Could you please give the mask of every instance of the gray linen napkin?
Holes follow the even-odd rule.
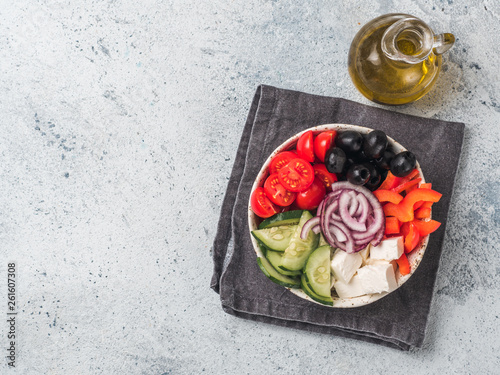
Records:
[[[224,311],[242,318],[311,331],[358,339],[405,350],[422,346],[440,257],[449,207],[464,134],[464,124],[410,116],[367,106],[344,99],[319,96],[262,85],[258,87],[245,125],[222,207],[213,249],[214,271],[210,287],[219,293]],[[433,206],[433,218],[443,225],[432,235],[422,262],[412,277],[399,289],[378,301],[362,307],[348,309],[325,307],[302,299],[266,278],[257,265],[248,227],[247,212],[250,191],[255,178],[265,160],[276,147],[293,135],[309,127],[329,123],[341,123],[359,125],[382,130],[415,153],[427,180],[433,184],[433,188],[443,194],[442,200]]]

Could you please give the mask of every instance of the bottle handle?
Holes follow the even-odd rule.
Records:
[[[436,55],[440,55],[444,53],[450,49],[454,44],[455,42],[455,38],[453,34],[449,33],[441,33],[443,34],[436,35],[434,36],[433,51]]]

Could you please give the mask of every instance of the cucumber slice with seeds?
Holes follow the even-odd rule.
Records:
[[[313,292],[322,297],[327,297],[331,298],[331,277],[330,256],[331,252],[329,246],[323,246],[318,248],[309,256],[304,271],[306,278],[307,284]]]
[[[318,295],[312,291],[307,283],[305,274],[302,274],[301,281],[301,287],[305,294],[315,301],[326,305],[333,306],[333,299],[330,297],[323,297]]]
[[[264,220],[259,226],[259,229],[262,229],[276,226],[289,225],[296,225],[299,223],[303,210],[294,210],[276,214],[269,218]]]
[[[283,253],[274,251],[268,251],[265,255],[270,264],[280,273],[284,275],[291,276],[297,276],[301,275],[302,271],[287,271],[280,268],[282,261]]]
[[[300,237],[303,225],[313,217],[309,211],[303,211],[300,221],[292,237],[288,246],[285,250],[283,257],[282,265],[279,268],[290,271],[297,271],[303,269],[310,254],[317,247],[319,236],[310,231],[306,239],[302,240]]]
[[[297,229],[297,225],[293,225],[289,226],[282,225],[280,226],[275,226],[268,228],[252,231],[252,235],[266,246],[269,250],[279,251],[283,252],[288,246],[293,235]]]
[[[268,261],[266,258],[257,257],[257,262],[260,268],[265,275],[273,282],[286,287],[295,288],[300,288],[300,281],[298,278],[294,278],[287,276],[281,274],[276,271]]]

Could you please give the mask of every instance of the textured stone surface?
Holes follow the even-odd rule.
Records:
[[[220,374],[309,373],[354,374],[386,373],[388,368],[411,374],[497,373],[499,363],[500,193],[500,91],[498,35],[500,20],[500,6],[498,1],[435,0],[369,1],[210,1],[75,2],[50,0],[38,2],[1,2],[0,43],[0,156],[0,270],[5,281],[7,260],[18,261],[19,334],[17,368],[11,371],[2,360],[0,373],[46,374]],[[208,289],[212,268],[210,249],[225,188],[253,93],[259,83],[370,103],[355,90],[347,74],[346,59],[351,39],[363,24],[380,14],[401,10],[426,20],[436,31],[454,32],[458,43],[446,56],[443,72],[434,90],[417,103],[392,110],[417,115],[467,123],[465,142],[446,234],[444,250],[424,349],[405,353],[365,343],[249,322],[224,314],[216,294]],[[0,326],[0,347],[7,347],[6,324]],[[6,306],[5,286],[0,301]]]

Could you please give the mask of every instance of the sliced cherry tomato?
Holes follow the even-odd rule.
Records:
[[[326,195],[326,189],[322,181],[316,176],[311,186],[306,190],[302,192],[298,193],[296,198],[295,203],[300,209],[305,210],[311,210],[317,208]]]
[[[278,154],[272,159],[270,163],[269,170],[270,174],[272,174],[276,173],[284,166],[294,159],[297,158],[297,154],[291,151],[285,151]]]
[[[313,183],[314,177],[314,170],[310,163],[300,158],[296,158],[291,161],[285,166],[280,169],[278,173],[278,177],[280,182],[286,190],[294,192],[300,192],[306,190]]]
[[[278,205],[283,207],[288,206],[292,204],[296,197],[296,193],[286,190],[279,181],[278,177],[278,173],[274,173],[268,177],[264,184],[264,189],[267,196],[272,202]]]
[[[326,153],[331,146],[334,145],[334,141],[336,136],[337,131],[326,131],[317,135],[314,141],[314,153],[323,164],[324,162]]]
[[[319,178],[323,183],[328,190],[330,190],[333,183],[338,181],[337,175],[328,171],[325,165],[326,164],[314,164],[313,167],[315,174],[315,176]]]
[[[279,212],[279,208],[274,205],[265,194],[264,188],[259,187],[252,193],[251,200],[251,206],[254,213],[258,216],[262,218],[267,218]]]
[[[314,154],[313,135],[312,131],[308,131],[302,134],[297,143],[296,147],[298,156],[303,159],[307,161],[312,163],[315,159]]]

